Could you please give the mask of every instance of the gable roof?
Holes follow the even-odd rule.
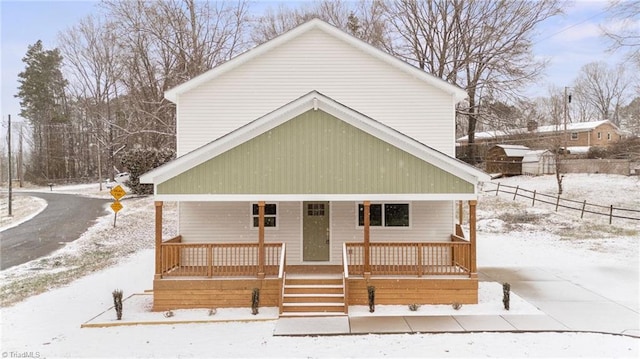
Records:
[[[564,132],[564,124],[552,125],[540,126],[531,132],[526,128],[519,128],[502,131],[501,130],[480,132],[475,133],[475,140],[481,140],[498,139],[516,135],[537,134],[542,134],[558,132]],[[567,123],[567,132],[585,132],[590,131],[604,124],[610,124],[620,133],[624,133],[617,126],[608,120],[603,120],[599,121],[583,122],[571,123]],[[468,136],[464,136],[457,139],[456,142],[461,142],[468,141]]]
[[[495,146],[503,149],[505,153],[508,157],[522,157],[531,150],[528,147],[520,145],[510,145],[500,144]]]
[[[417,141],[342,104],[316,91],[313,91],[301,97],[224,136],[217,139],[162,166],[144,174],[140,178],[140,183],[152,183],[156,186],[177,176],[270,130],[311,109],[323,111],[422,160],[473,184],[491,179],[487,174],[465,163],[436,150]]]
[[[176,104],[180,95],[198,87],[238,67],[247,62],[257,58],[266,53],[312,30],[317,29],[366,53],[420,80],[453,96],[457,102],[467,98],[467,94],[464,90],[430,74],[379,49],[357,38],[352,36],[333,26],[319,19],[315,18],[275,38],[233,58],[226,62],[188,81],[165,92],[165,98]]]

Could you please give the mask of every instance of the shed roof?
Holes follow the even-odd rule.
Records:
[[[503,149],[505,153],[508,157],[522,157],[531,150],[528,147],[520,145],[512,145],[500,144],[495,146],[495,147],[499,147]]]
[[[546,150],[533,150],[525,153],[523,157],[523,162],[528,161],[535,161],[539,160],[541,156],[548,155],[553,155],[552,151]]]

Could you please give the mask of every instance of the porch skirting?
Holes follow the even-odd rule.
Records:
[[[457,303],[464,304],[478,304],[478,279],[466,277],[456,278],[409,278],[395,277],[387,278],[383,277],[377,278],[371,278],[367,281],[362,277],[349,277],[348,282],[348,305],[368,305],[368,286],[375,286],[375,304],[384,305],[399,305],[422,304],[428,305]]]
[[[181,278],[179,279],[155,279],[153,286],[153,311],[162,311],[178,309],[251,307],[253,289],[257,287],[260,291],[260,306],[269,307],[278,307],[280,302],[282,283],[281,279],[275,278],[259,279],[255,278],[203,279],[191,279]]]
[[[282,297],[282,279],[268,277],[264,279],[248,278],[174,278],[154,279],[153,292],[154,298],[153,311],[162,311],[178,309],[236,307],[250,307],[253,289],[257,287],[260,291],[260,307],[276,307],[280,305]],[[478,304],[478,279],[464,276],[443,278],[435,277],[373,277],[367,280],[363,277],[357,276],[347,278],[346,295],[348,305],[368,305],[368,286],[375,286],[375,305],[442,304]]]

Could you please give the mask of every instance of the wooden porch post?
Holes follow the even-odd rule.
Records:
[[[264,271],[265,263],[264,231],[265,201],[258,201],[258,213],[259,225],[258,232],[259,236],[258,241],[258,279],[264,279],[265,275],[265,269]]]
[[[162,273],[161,264],[161,259],[162,232],[163,206],[163,201],[155,201],[155,278],[161,278]]]
[[[364,213],[363,212],[364,220],[364,244],[363,248],[364,254],[364,275],[365,279],[369,278],[371,273],[370,264],[370,201],[364,201],[363,205]]]
[[[469,200],[469,220],[470,242],[470,277],[477,278],[476,250],[476,210],[477,200]]]
[[[463,200],[459,201],[459,208],[458,223],[461,227],[462,226],[463,222]]]

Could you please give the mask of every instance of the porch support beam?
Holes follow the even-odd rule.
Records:
[[[364,233],[364,240],[363,238],[364,244],[363,248],[364,254],[364,275],[365,279],[369,278],[371,274],[370,263],[370,201],[363,201]]]
[[[155,278],[161,278],[161,261],[162,231],[163,223],[162,225],[163,215],[163,201],[155,201]]]
[[[476,250],[476,212],[477,200],[469,200],[469,215],[470,251],[470,277],[477,278]]]
[[[463,200],[459,201],[458,216],[458,223],[461,227],[463,223],[463,222]]]
[[[265,279],[265,248],[264,244],[265,238],[264,233],[265,225],[264,227],[265,213],[265,201],[258,201],[258,221],[259,225],[258,230],[258,279]]]

